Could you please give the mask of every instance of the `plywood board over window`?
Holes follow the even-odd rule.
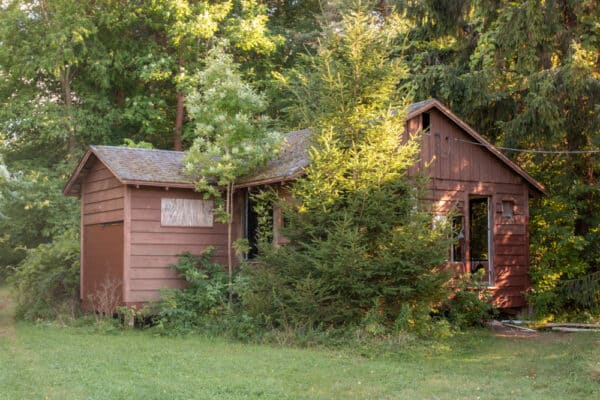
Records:
[[[161,225],[166,226],[193,227],[213,227],[213,200],[202,200],[175,198],[161,198]]]

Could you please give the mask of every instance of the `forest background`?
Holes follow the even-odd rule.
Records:
[[[78,201],[62,196],[62,189],[76,162],[90,144],[149,145],[163,149],[187,150],[194,139],[194,130],[185,105],[197,72],[203,69],[211,48],[226,40],[226,51],[238,65],[245,81],[265,96],[269,123],[281,133],[303,127],[301,118],[290,111],[295,99],[281,87],[275,76],[308,66],[305,55],[314,53],[325,26],[336,22],[350,3],[346,1],[235,0],[231,1],[116,1],[36,0],[1,2],[0,17],[0,277],[11,276],[56,288],[57,281],[69,285],[65,264],[76,270],[78,259]],[[600,5],[594,0],[507,1],[503,0],[383,1],[372,3],[372,10],[380,19],[402,16],[408,27],[406,38],[396,52],[409,69],[397,82],[398,90],[409,93],[415,101],[433,97],[440,100],[495,145],[531,151],[505,151],[550,190],[550,195],[531,204],[531,300],[540,314],[593,311],[600,277],[599,153],[592,150],[600,149]]]

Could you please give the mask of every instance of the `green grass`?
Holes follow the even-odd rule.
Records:
[[[429,348],[422,345],[397,353],[364,358],[352,350],[295,349],[233,343],[199,337],[172,338],[153,336],[150,332],[129,331],[112,334],[95,333],[87,329],[17,323],[12,334],[0,336],[0,399],[339,399],[591,399],[600,397],[600,336],[591,334],[556,335],[544,334],[534,338],[499,338],[481,330],[458,336]],[[10,323],[10,318],[1,318],[9,312],[5,306],[0,312],[0,323]],[[0,288],[0,298],[7,293]]]

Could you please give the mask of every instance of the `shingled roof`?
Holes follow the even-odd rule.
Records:
[[[94,157],[100,160],[115,176],[122,183],[148,186],[194,188],[193,182],[183,172],[183,152],[108,146],[91,146],[82,159],[64,189],[64,195],[79,195],[81,178],[90,167],[88,161]],[[239,180],[238,187],[244,187],[292,180],[300,175],[309,162],[308,152],[310,136],[310,131],[306,129],[288,133],[278,155],[262,169]],[[544,187],[519,166],[503,154],[437,100],[430,99],[408,105],[406,120],[411,119],[434,108],[439,110],[460,127],[477,142],[484,146],[507,166],[525,179],[540,193],[547,193]]]
[[[102,162],[122,184],[182,188],[194,188],[193,182],[184,172],[184,152],[174,151],[97,145],[91,146],[81,160],[78,167],[72,175],[63,191],[65,195],[79,195],[81,180],[92,166],[90,161],[96,158]],[[252,186],[277,181],[284,181],[296,178],[308,164],[308,139],[310,135],[310,130],[306,129],[288,133],[278,155],[264,167],[255,173],[243,178],[239,182],[240,187]]]

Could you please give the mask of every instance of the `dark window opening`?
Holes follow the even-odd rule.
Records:
[[[422,130],[429,130],[430,126],[430,114],[428,113],[423,113],[422,116]]]
[[[249,248],[247,255],[247,259],[254,259],[258,254],[258,244],[261,239],[260,234],[261,229],[267,231],[270,227],[261,227],[260,225],[262,216],[257,210],[257,205],[255,201],[252,197],[252,190],[247,190],[245,194],[244,221],[244,237],[248,240]],[[271,217],[269,222],[271,231],[273,226],[273,210],[272,206],[267,209],[267,214]],[[264,224],[264,219],[262,221]]]

